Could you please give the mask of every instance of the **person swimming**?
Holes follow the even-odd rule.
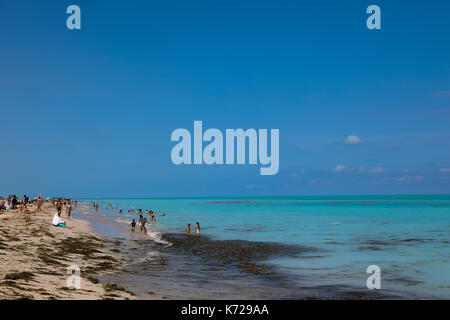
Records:
[[[198,235],[200,234],[200,227],[199,222],[196,222],[195,234]]]
[[[187,224],[187,227],[185,229],[185,233],[189,234],[191,231],[191,229],[190,224]]]

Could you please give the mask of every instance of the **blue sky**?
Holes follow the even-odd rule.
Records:
[[[2,138],[0,196],[10,192],[34,194],[39,193],[77,197],[104,196],[194,196],[431,193],[450,193],[450,21],[448,17],[450,3],[445,1],[245,1],[11,1],[0,2],[0,108],[2,116],[0,132]],[[177,128],[192,129],[194,120],[202,120],[204,128],[280,128],[280,170],[276,176],[259,176],[259,166],[175,166],[170,159],[172,131]],[[80,5],[82,13],[82,30],[70,31],[66,28],[66,7],[72,4]],[[367,30],[365,9],[373,3],[381,6],[382,30]],[[358,136],[360,143],[346,143],[350,135]]]

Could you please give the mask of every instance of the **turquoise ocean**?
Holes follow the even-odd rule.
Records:
[[[393,299],[450,299],[450,195],[386,195],[382,196],[340,196],[201,198],[113,198],[77,199],[83,202],[76,209],[75,214],[91,221],[96,231],[106,236],[124,239],[128,262],[120,272],[109,278],[137,293],[139,298],[150,298],[154,295],[170,298],[211,299],[299,299],[303,298],[322,299]],[[138,214],[128,212],[129,208],[153,210],[158,218],[148,228],[148,235],[132,234],[128,226],[132,219],[138,220]],[[368,289],[366,283],[370,275],[366,272],[369,265],[377,265],[381,271],[381,289]],[[196,221],[201,225],[201,236],[183,234],[187,223],[194,229]],[[92,208],[92,200],[100,205],[98,212]]]

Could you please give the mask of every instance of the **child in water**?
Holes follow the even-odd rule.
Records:
[[[185,231],[188,235],[191,231],[191,229],[190,224],[187,224],[187,228],[186,226]]]
[[[135,232],[135,229],[136,223],[134,218],[130,224],[131,230],[131,232]]]

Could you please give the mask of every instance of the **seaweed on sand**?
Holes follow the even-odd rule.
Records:
[[[21,280],[28,281],[33,279],[34,275],[33,273],[24,271],[26,272],[16,272],[5,274],[7,275],[3,278],[5,279],[12,280]]]
[[[83,255],[86,259],[93,258],[95,253],[101,253],[97,248],[102,247],[102,245],[97,241],[98,239],[90,237],[82,238],[69,237],[71,238],[66,238],[58,242],[57,246],[61,254],[72,254]]]
[[[38,258],[42,260],[45,263],[49,265],[59,266],[63,266],[63,263],[62,263],[54,257],[56,256],[55,252],[44,247],[39,247],[36,252],[37,252]]]

